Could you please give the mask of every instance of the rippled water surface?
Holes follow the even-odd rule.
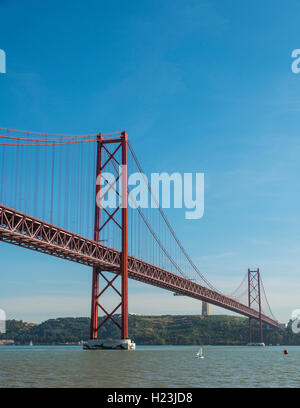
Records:
[[[283,351],[286,347],[276,346],[263,348],[259,347],[210,346],[204,347],[205,356],[203,360],[195,358],[198,347],[154,346],[149,347],[143,346],[137,347],[137,351],[85,351],[79,346],[43,346],[23,347],[14,346],[10,347],[0,347],[0,387],[177,387],[300,387],[299,371],[300,365],[300,346],[288,346],[289,354],[284,356]]]

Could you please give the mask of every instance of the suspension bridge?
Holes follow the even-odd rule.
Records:
[[[260,324],[259,342],[263,344],[262,323],[279,328],[279,324],[272,312],[266,294],[259,269],[253,271],[249,269],[236,289],[228,295],[213,285],[194,263],[175,232],[151,187],[126,133],[118,132],[107,134],[72,135],[50,134],[0,128],[0,182],[0,240],[4,242],[88,266],[92,268],[92,278],[90,348],[102,347],[100,331],[109,319],[120,329],[120,338],[113,344],[125,348],[130,348],[132,344],[128,332],[128,278],[167,290],[175,294],[194,298],[240,314],[249,318],[249,342],[252,343],[252,320],[258,320]],[[144,186],[155,205],[142,207],[128,182],[128,174],[141,173]],[[104,296],[113,293],[117,300],[115,306],[108,312]],[[114,206],[107,205],[105,201],[112,192],[117,201]],[[115,317],[118,311],[121,316],[120,320]],[[99,319],[100,313],[104,319]]]

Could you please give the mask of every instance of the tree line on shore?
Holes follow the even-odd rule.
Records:
[[[243,317],[222,315],[201,316],[197,315],[173,315],[155,316],[129,315],[129,335],[138,345],[197,345],[201,344],[218,345],[243,345],[248,343],[248,319]],[[7,320],[6,325],[6,334],[0,334],[0,339],[13,339],[17,345],[28,344],[32,341],[35,345],[42,344],[54,345],[61,344],[76,344],[89,339],[90,319],[86,317],[48,319],[40,324],[34,324],[16,320]],[[300,345],[300,334],[293,333],[290,321],[286,329],[276,329],[263,325],[264,344]],[[109,320],[101,329],[100,339],[111,339],[120,337],[119,329]],[[259,327],[258,322],[253,322],[253,342],[259,341]],[[114,315],[115,320],[120,321],[120,315]]]

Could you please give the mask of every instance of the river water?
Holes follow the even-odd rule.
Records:
[[[300,346],[291,346],[287,347],[277,346],[256,347],[238,346],[204,346],[205,359],[196,359],[196,353],[200,347],[190,346],[137,346],[136,351],[84,351],[81,346],[1,346],[0,351],[0,387],[140,387],[144,388],[151,387],[300,387],[299,371],[300,363]],[[289,349],[289,354],[284,356],[283,349]]]

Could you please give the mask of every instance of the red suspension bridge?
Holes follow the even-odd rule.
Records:
[[[106,134],[78,135],[45,134],[0,128],[0,141],[0,240],[5,242],[92,267],[91,331],[90,338],[96,343],[102,327],[110,319],[121,331],[121,337],[125,342],[129,338],[128,327],[128,278],[159,287],[172,292],[197,299],[249,317],[249,341],[252,342],[252,319],[260,321],[260,340],[262,344],[262,322],[274,327],[280,327],[270,308],[259,270],[249,270],[238,287],[230,294],[225,294],[211,284],[194,263],[174,231],[152,190],[125,132]],[[138,172],[143,175],[143,182],[155,205],[144,208],[135,199],[127,175]],[[108,291],[113,292],[117,298],[115,307],[109,312],[103,300]],[[104,204],[107,196],[113,192],[118,202],[113,208]],[[121,312],[121,320],[115,318],[117,312]],[[99,320],[100,313],[104,314],[104,319]],[[110,179],[109,174],[114,174],[114,179]],[[129,197],[132,205],[127,205]]]

